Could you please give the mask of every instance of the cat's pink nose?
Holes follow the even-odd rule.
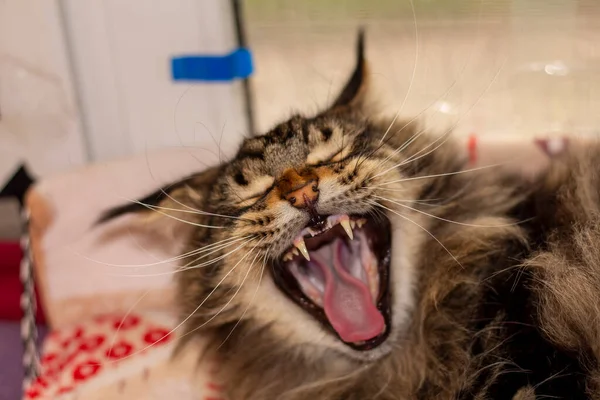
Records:
[[[296,208],[304,208],[313,205],[317,201],[319,193],[318,184],[318,177],[310,171],[302,171],[300,174],[293,169],[289,169],[284,173],[279,183],[280,190],[283,198]]]

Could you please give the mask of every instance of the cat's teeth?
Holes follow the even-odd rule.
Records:
[[[288,252],[288,253],[284,255],[283,260],[284,261],[288,261],[292,260],[293,256],[292,254]]]
[[[297,255],[299,255],[299,253],[297,249],[293,249],[291,252],[291,254],[292,256]]]
[[[310,256],[303,238],[302,237],[300,238],[295,240],[293,245],[297,248],[307,261],[310,261]],[[293,250],[296,252],[296,249]]]
[[[361,227],[367,222],[366,219],[362,218],[360,219],[355,223],[357,224],[359,228]]]
[[[351,240],[353,240],[353,233],[349,218],[348,220],[348,217],[346,217],[340,220],[340,224],[343,228]]]
[[[353,229],[354,229],[356,225],[356,221],[352,220],[350,220],[350,224],[352,228]]]

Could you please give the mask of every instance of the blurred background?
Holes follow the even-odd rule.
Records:
[[[359,25],[368,28],[368,55],[382,107],[392,115],[397,112],[410,117],[421,113],[428,125],[443,130],[454,127],[457,133],[537,135],[551,130],[594,134],[598,122],[600,29],[599,21],[600,2],[593,0],[414,0],[326,1],[242,0],[241,16],[247,44],[253,55],[255,71],[250,78],[250,98],[255,129],[262,132],[294,111],[313,112],[327,103],[352,68],[355,34]],[[246,98],[240,81],[217,83],[172,81],[170,59],[183,54],[226,54],[238,46],[233,2],[221,0],[172,0],[168,1],[122,0],[1,0],[0,5],[0,188],[24,161],[34,176],[47,176],[90,162],[101,162],[164,147],[213,143],[215,136],[226,150],[249,132]]]
[[[53,177],[88,164],[103,164],[137,155],[152,155],[165,149],[187,147],[197,169],[233,152],[243,135],[265,131],[294,112],[312,113],[329,104],[353,67],[356,32],[360,25],[367,29],[367,56],[370,62],[374,89],[385,112],[407,118],[418,116],[435,132],[443,133],[451,129],[458,135],[535,136],[553,134],[597,135],[600,121],[600,0],[195,0],[0,0],[0,294],[0,321],[18,319],[18,264],[22,254],[17,240],[21,233],[20,202],[32,181]],[[171,60],[184,55],[221,56],[240,47],[247,47],[252,54],[254,71],[249,78],[217,82],[172,80]],[[0,324],[0,359],[17,361],[18,326]],[[7,374],[0,373],[0,399],[5,388],[14,394],[20,390],[14,368],[6,367]],[[15,341],[3,340],[11,334]]]

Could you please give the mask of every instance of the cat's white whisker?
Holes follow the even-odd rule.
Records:
[[[415,204],[419,204],[427,206],[437,206],[439,205],[431,202],[437,201],[441,201],[444,199],[426,199],[422,200],[404,199],[393,199],[396,201],[404,203]],[[382,189],[384,190],[386,190],[387,189]],[[381,189],[377,189],[380,190],[382,190]]]
[[[406,205],[391,199],[375,195],[373,196],[377,198],[397,205],[410,210],[414,211],[432,218],[440,220],[446,222],[456,224],[462,226],[482,228],[496,228],[512,226],[518,225],[523,222],[516,222],[503,224],[493,225],[484,225],[465,223],[448,219],[431,214],[426,212]]]
[[[449,176],[467,173],[470,172],[474,172],[491,168],[502,166],[508,163],[497,163],[480,167],[451,172],[446,173],[434,174],[424,176],[420,176],[404,178],[396,180],[388,181],[383,182],[375,185],[372,187],[380,187],[386,185],[410,181],[411,181]]]
[[[488,91],[497,79],[506,63],[506,57],[503,62],[496,72],[494,76],[486,87],[478,97],[474,103],[462,114],[452,126],[436,139],[403,162],[391,168],[392,169],[402,166],[428,155],[439,148],[448,141],[454,128],[458,125],[463,118],[470,113],[483,98]],[[433,145],[437,142],[444,137],[444,141],[431,150],[426,153],[418,155],[423,151]]]
[[[212,259],[199,264],[189,265],[193,263],[223,249],[224,248],[229,246],[230,244],[225,245],[220,248],[217,248],[210,252],[192,261],[184,266],[178,268],[174,270],[165,272],[149,274],[114,274],[121,277],[152,277],[168,275],[173,275],[177,273],[192,269],[196,269],[205,267],[216,263],[224,259],[234,253],[238,251],[244,246],[254,240],[251,238],[241,244],[233,250],[227,253]]]
[[[245,258],[265,239],[263,238],[230,269],[205,298],[191,313],[167,333],[164,337],[172,335],[176,331],[188,321],[193,315],[197,313],[200,309],[212,295]],[[119,362],[129,358],[141,353],[147,350],[164,338],[161,338],[156,341],[148,345],[143,348],[132,353],[120,359]],[[187,335],[187,333],[180,336],[182,337]]]
[[[160,211],[159,206],[150,205],[137,200],[129,199],[125,199],[131,202],[135,203],[147,208],[152,211],[156,212],[169,218],[185,223],[189,225],[200,227],[211,229],[224,229],[229,228],[226,226],[215,226],[196,223],[187,220],[181,219],[162,211]],[[182,212],[182,210],[174,209],[179,212]]]
[[[100,261],[87,256],[71,248],[70,249],[73,253],[87,260],[104,266],[122,268],[136,268],[149,267],[168,263],[180,260],[190,256],[202,253],[211,250],[215,247],[227,242],[231,243],[243,240],[251,237],[254,235],[249,235],[242,237],[238,235],[211,244],[198,249],[193,250],[183,254],[160,261],[142,264],[119,264]]]
[[[453,81],[453,82],[446,90],[443,94],[439,96],[435,99],[412,118],[394,132],[394,134],[399,133],[412,123],[416,121],[426,112],[448,94],[454,87],[458,82],[458,78]],[[420,135],[425,129],[420,129],[422,130],[417,131],[400,146],[396,149],[384,159],[377,164],[376,168],[378,168],[392,158],[392,157],[400,152],[406,142],[411,141],[416,135]],[[466,68],[466,64],[464,64],[462,73]]]
[[[406,216],[401,214],[400,213],[385,206],[375,201],[374,200],[371,204],[375,206],[380,207],[410,222],[415,225],[421,229],[425,232],[441,246],[452,258],[460,267],[464,269],[464,266],[460,262],[439,239],[428,230],[424,227]]]
[[[467,67],[469,61],[468,60],[463,66],[458,76],[443,93],[432,101],[424,108],[420,112],[415,115],[402,126],[393,133],[396,134],[404,130],[408,126],[419,119],[421,116],[442,99],[448,95],[448,94],[459,81]],[[394,156],[399,153],[406,142],[411,141],[416,135],[420,135],[425,129],[423,128],[415,133],[404,143],[396,149],[384,159],[380,161],[375,167],[377,169],[384,164]],[[392,122],[386,131],[387,133],[396,120],[399,114],[397,113]],[[380,141],[380,145],[369,154],[372,154],[384,144]],[[469,60],[473,52],[474,48],[470,53]],[[371,177],[366,180],[374,179]],[[360,159],[362,155],[357,158]]]
[[[129,308],[123,317],[122,317],[120,322],[111,339],[109,348],[108,353],[112,352],[115,343],[121,328],[123,324],[129,317],[133,311],[136,306],[147,296],[152,289],[147,289]],[[108,363],[116,363],[121,360],[109,360]]]
[[[433,100],[433,101],[396,131],[396,133],[401,132],[405,128],[418,119],[428,110],[436,104],[443,98],[446,97],[462,77],[465,72],[467,67],[470,63],[476,48],[475,43],[471,49],[468,56],[459,73],[450,86],[446,89],[444,93]],[[483,1],[480,4],[479,14],[476,33],[479,33],[480,29],[482,11],[483,9],[482,5]],[[397,149],[391,154],[378,164],[377,168],[387,161],[396,154],[401,151]],[[391,127],[397,118],[398,113],[390,126]],[[423,130],[415,133],[420,135]],[[387,136],[387,134],[390,128],[385,131]],[[411,140],[413,138],[409,138],[407,141]],[[496,76],[492,79],[496,80]],[[404,143],[403,145],[399,147],[404,147]],[[414,14],[414,7],[413,12]]]
[[[251,219],[247,218],[233,216],[215,213],[199,210],[188,206],[172,197],[166,192],[162,189],[159,190],[164,194],[172,200],[182,206],[187,208],[187,210],[178,209],[176,208],[168,207],[153,205],[145,203],[143,205],[149,208],[156,209],[171,211],[193,214],[211,216],[230,219],[248,221],[252,221]],[[133,202],[141,204],[138,200]]]
[[[261,284],[264,273],[266,262],[267,257],[271,247],[265,252],[261,269],[258,282],[257,283],[256,288],[254,292],[252,297],[248,303],[247,307],[244,310],[240,317],[227,336],[223,341],[217,348],[217,350],[220,349],[231,336],[236,328],[240,323],[243,319],[248,310],[253,303],[259,288]]]
[[[408,99],[412,89],[415,79],[418,65],[419,51],[419,40],[418,27],[416,13],[414,4],[414,0],[409,0],[413,17],[415,38],[415,54],[412,73],[408,88],[400,107],[389,126],[380,140],[381,144],[389,132],[391,128],[401,113]]]
[[[199,329],[200,329],[208,324],[213,320],[219,316],[229,305],[237,295],[243,286],[253,267],[256,260],[260,254],[260,252],[257,252],[254,258],[247,269],[246,273],[242,281],[237,287],[235,292],[229,299],[226,303],[219,311],[204,322],[199,326],[188,332],[187,331],[185,335],[190,334]],[[256,246],[255,247],[247,254],[251,254]]]
[[[199,264],[189,265],[196,262],[217,251],[221,250],[223,247],[212,252],[202,256],[179,268],[177,271],[184,271],[190,269],[201,268],[223,259],[232,254],[247,244],[254,240],[255,237],[253,236],[241,244],[233,250],[212,260],[207,261]]]
[[[190,331],[185,333],[187,335],[198,330],[203,328],[216,318],[225,310],[237,295],[248,278],[248,276],[252,270],[254,263],[260,254],[260,252],[257,252],[249,266],[246,274],[242,280],[242,283],[239,284],[235,292],[223,307],[214,315],[200,325]],[[227,340],[235,328],[239,324],[239,320],[238,322],[233,328],[225,340]],[[264,263],[261,272],[261,276],[262,278],[262,273],[264,269]],[[250,254],[256,246],[249,252]],[[240,320],[241,322],[241,317]]]

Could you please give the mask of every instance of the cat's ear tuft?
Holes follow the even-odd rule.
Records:
[[[356,47],[356,58],[354,70],[341,92],[331,106],[330,111],[347,110],[363,110],[366,104],[369,83],[368,70],[368,64],[365,58],[365,33],[363,28],[360,28],[358,33]]]

